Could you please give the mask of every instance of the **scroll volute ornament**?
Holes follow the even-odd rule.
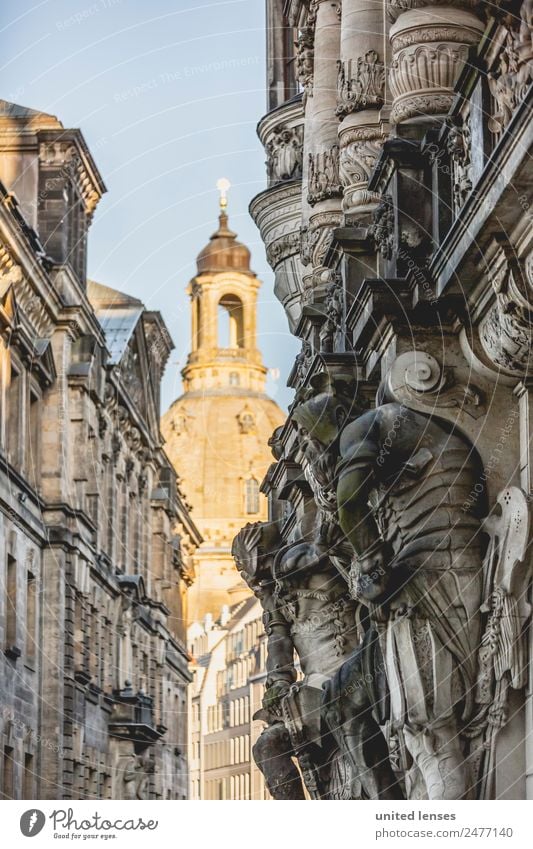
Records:
[[[447,350],[445,363],[440,362],[429,352],[419,349],[414,349],[400,354],[391,365],[384,382],[384,393],[388,401],[394,401],[413,411],[437,416],[447,421],[450,425],[459,427],[462,432],[474,441],[479,437],[479,420],[486,412],[485,400],[489,395],[491,388],[480,375],[476,375],[473,383],[471,369],[464,360],[458,346],[450,339],[446,339]]]

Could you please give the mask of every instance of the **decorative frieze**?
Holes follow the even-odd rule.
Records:
[[[310,153],[308,160],[308,203],[312,206],[321,201],[342,196],[342,187],[339,174],[339,146],[335,145],[331,148],[315,154]]]
[[[345,61],[338,61],[337,98],[336,114],[342,118],[351,113],[370,108],[380,109],[384,102],[385,67],[375,50],[370,50],[363,56]]]
[[[298,232],[294,232],[285,234],[280,238],[269,245],[266,251],[269,264],[274,269],[284,260],[298,252],[300,245],[300,236]]]

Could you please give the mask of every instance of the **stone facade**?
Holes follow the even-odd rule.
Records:
[[[189,649],[193,659],[191,670],[194,678],[190,689],[190,710],[189,714],[190,742],[189,757],[192,799],[262,800],[271,798],[262,775],[250,754],[261,733],[264,724],[256,715],[260,710],[266,682],[266,635],[263,627],[261,606],[255,598],[249,597],[229,607],[224,608],[218,621],[207,615],[202,623],[195,623],[189,630]]]
[[[268,158],[268,188],[252,201],[250,211],[259,226],[291,330],[303,343],[288,382],[296,392],[286,423],[270,439],[275,461],[262,484],[270,503],[269,521],[246,526],[237,536],[233,550],[241,573],[263,607],[268,643],[264,728],[253,752],[274,798],[359,799],[533,798],[531,631],[530,497],[532,492],[530,378],[533,247],[531,145],[532,13],[530,0],[485,4],[470,0],[395,0],[370,5],[359,0],[291,0],[268,3],[268,52],[286,36],[296,45],[293,58],[268,55],[269,112],[258,125]],[[294,651],[303,675],[298,682]]]
[[[0,324],[0,589],[0,786],[2,798],[51,799],[184,799],[188,791],[187,742],[187,687],[190,681],[185,624],[185,594],[192,579],[190,555],[201,539],[176,484],[176,476],[164,452],[159,427],[159,384],[173,344],[159,313],[147,310],[139,300],[86,279],[86,244],[91,217],[105,187],[79,130],[65,129],[55,117],[1,101],[0,106]]]

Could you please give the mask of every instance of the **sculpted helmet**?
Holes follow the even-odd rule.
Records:
[[[335,441],[346,421],[354,418],[361,413],[364,407],[357,393],[357,381],[350,375],[331,375],[327,373],[322,373],[312,377],[310,383],[297,397],[297,403],[290,415],[292,421],[298,430],[302,429],[324,445],[330,445]]]

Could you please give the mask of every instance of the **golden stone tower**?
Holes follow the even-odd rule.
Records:
[[[231,553],[232,539],[245,523],[267,519],[267,502],[258,487],[272,459],[267,441],[284,417],[278,405],[265,394],[266,372],[256,340],[256,301],[260,282],[250,267],[250,252],[229,228],[225,192],[230,185],[223,179],[218,184],[221,191],[219,226],[197,258],[197,273],[188,286],[192,317],[192,349],[182,372],[184,391],[163,417],[162,428],[168,454],[181,479],[181,487],[193,510],[192,514],[204,540],[194,557],[196,577],[188,598],[188,620],[193,623],[209,612],[216,618],[224,605],[231,606],[250,593],[238,576]]]

